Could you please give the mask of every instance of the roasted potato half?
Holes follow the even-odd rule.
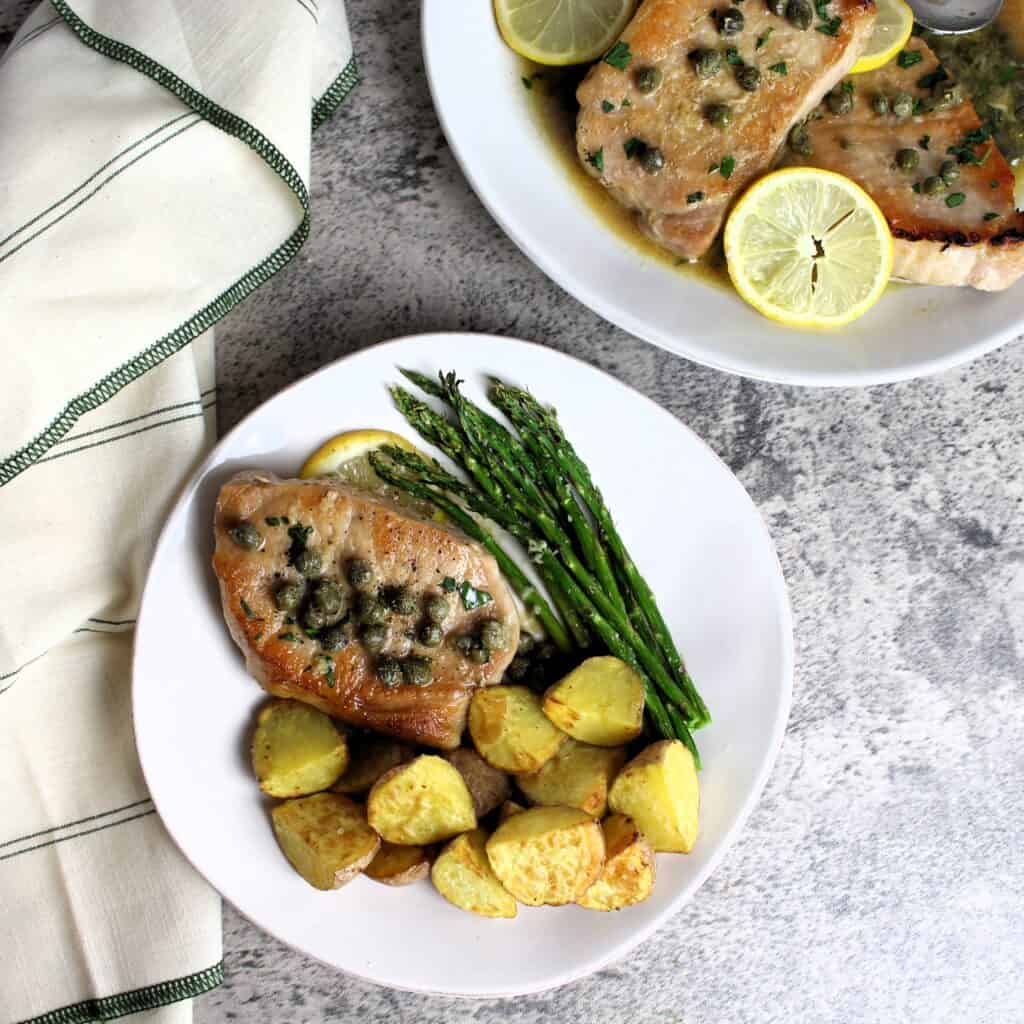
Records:
[[[332,788],[336,792],[352,795],[366,793],[384,773],[399,765],[411,760],[416,754],[412,747],[394,740],[370,734],[364,734],[357,737],[352,737],[349,742],[349,762],[347,768]]]
[[[445,840],[476,827],[476,817],[472,796],[462,776],[454,766],[439,756],[422,755],[389,771],[374,784],[367,801],[368,820],[371,827],[386,841],[398,845],[421,846]]]
[[[251,746],[252,765],[261,789],[272,796],[285,798],[309,795],[329,788],[345,770],[349,758],[345,739],[331,718],[315,708],[293,700],[275,699],[266,704],[259,712]]]
[[[431,870],[431,878],[439,893],[453,905],[480,916],[494,918],[514,918],[517,913],[516,900],[501,884],[491,867],[486,850],[487,833],[482,829],[476,829],[452,839],[439,855]]]
[[[566,807],[537,807],[515,814],[498,827],[486,844],[488,858],[497,878],[516,899],[528,905],[560,905],[577,902],[599,876],[604,863],[605,853],[603,833],[598,822],[579,809]]]
[[[615,780],[609,795],[609,804],[612,810],[632,818],[657,851],[689,853],[698,835],[699,789],[697,770],[691,752],[678,740],[663,740],[650,745],[624,767]]]
[[[615,657],[601,656],[587,659],[561,680],[550,687],[544,695],[542,707],[545,715],[561,730],[580,741],[597,746],[614,747],[628,743],[641,733],[645,700],[643,680],[629,665]]]
[[[579,901],[580,905],[589,909],[604,911],[617,910],[643,901],[652,893],[655,882],[655,853],[650,843],[629,817],[614,813],[602,822],[606,854],[605,864],[598,878]]]
[[[568,739],[538,773],[517,776],[517,783],[522,792],[533,804],[576,807],[597,818],[603,817],[607,810],[608,791],[615,777],[626,761],[625,749],[596,747]]]
[[[525,687],[497,685],[478,690],[473,696],[469,713],[469,731],[477,750],[488,763],[499,770],[514,773],[537,772],[555,754],[566,737],[542,712],[539,697]]]
[[[502,804],[511,794],[511,783],[507,774],[491,766],[474,750],[467,747],[458,749],[443,756],[459,771],[471,793],[477,818],[481,818]]]
[[[425,878],[430,872],[430,851],[422,846],[400,846],[383,841],[375,856],[364,872],[368,877],[380,883],[392,886],[404,886]]]
[[[310,796],[289,800],[276,806],[272,812],[273,828],[282,850],[297,872],[311,885],[318,889],[329,890],[338,888],[357,876],[373,859],[380,845],[380,837],[369,827],[363,807],[344,796],[332,793],[319,793]]]

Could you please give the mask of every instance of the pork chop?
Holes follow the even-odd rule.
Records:
[[[456,531],[409,514],[392,503],[344,485],[321,480],[280,480],[266,473],[244,473],[222,486],[215,509],[213,569],[219,581],[223,610],[230,633],[245,656],[248,670],[272,695],[302,700],[345,722],[434,747],[451,750],[459,744],[473,690],[499,681],[516,650],[519,632],[517,608],[491,554]],[[383,658],[407,664],[410,657],[431,659],[432,681],[425,685],[381,679],[378,674]],[[456,648],[452,640],[463,635],[478,637],[482,623],[495,620],[502,625],[503,638],[482,663]],[[382,650],[371,651],[367,643],[366,605],[378,596],[391,599]],[[420,642],[427,599],[446,596],[450,610],[441,624],[441,642],[427,646]],[[307,609],[323,579],[337,584],[325,623],[310,628]],[[355,559],[367,563],[373,578],[359,582],[359,593],[349,580]],[[304,594],[294,607],[282,609],[281,587],[295,583]],[[395,587],[416,599],[413,609],[402,615]],[[320,560],[320,572],[310,572],[310,555]],[[333,625],[341,626],[333,635],[326,632]]]
[[[870,38],[875,12],[873,0],[836,0],[820,5],[806,31],[770,11],[763,0],[740,4],[742,31],[722,36],[718,26],[726,4],[713,5],[704,0],[644,0],[617,47],[591,70],[578,89],[577,151],[583,166],[605,186],[619,203],[635,211],[640,226],[654,241],[688,260],[703,256],[717,237],[733,199],[773,163],[793,124],[808,115],[850,69]],[[700,51],[716,51],[722,63],[713,75],[701,64]],[[712,123],[714,106],[728,106],[730,123]],[[655,69],[661,80],[653,90],[642,91],[652,76],[648,69]],[[656,170],[657,161],[643,158],[656,149],[664,165]]]
[[[1024,216],[1014,209],[1014,172],[987,135],[971,102],[965,98],[938,109],[928,109],[954,84],[939,67],[938,59],[923,41],[913,38],[904,52],[909,55],[855,78],[854,109],[840,117],[821,107],[806,126],[812,155],[791,159],[840,173],[856,181],[875,199],[890,225],[895,243],[894,277],[911,282],[938,285],[965,285],[984,290],[1003,290],[1024,275]],[[890,101],[903,92],[914,100],[918,114],[903,118],[874,111],[873,102],[879,95]],[[935,195],[925,194],[924,180],[937,176],[944,161],[956,161],[957,178]],[[897,154],[904,149],[917,153],[917,166],[907,172],[897,168]]]

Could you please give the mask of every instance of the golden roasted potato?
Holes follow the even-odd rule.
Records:
[[[542,712],[539,698],[526,687],[498,685],[477,690],[472,699],[469,712],[469,731],[477,750],[488,763],[499,770],[514,773],[537,772],[554,755],[566,737],[549,720]]]
[[[517,913],[516,900],[501,884],[491,867],[486,850],[487,834],[482,828],[458,836],[448,843],[431,868],[431,878],[439,893],[447,900],[459,908],[481,916],[493,918],[514,918]]]
[[[605,864],[598,878],[578,902],[582,907],[602,911],[617,910],[643,901],[652,893],[655,881],[655,853],[650,843],[629,817],[614,813],[602,822],[606,853]]]
[[[609,796],[609,804],[612,810],[632,818],[657,851],[689,853],[693,846],[698,834],[699,788],[697,771],[691,752],[678,740],[663,740],[650,745],[624,767],[613,783]]]
[[[286,699],[276,699],[267,703],[259,712],[251,746],[251,760],[261,789],[272,796],[286,798],[312,794],[329,788],[345,770],[349,758],[345,738],[332,720],[322,712],[306,704]]]
[[[516,814],[502,823],[486,843],[487,855],[495,874],[507,890],[519,901],[529,905],[560,905],[577,902],[600,875],[605,855],[603,834],[599,823],[581,810],[567,807],[537,807]]]
[[[349,766],[331,789],[336,792],[352,795],[368,792],[374,783],[386,772],[397,766],[410,760],[415,756],[415,750],[409,745],[384,737],[368,734],[349,739]]]
[[[474,750],[467,747],[458,749],[443,756],[455,767],[463,777],[472,796],[475,810],[478,819],[489,813],[511,796],[511,785],[508,775],[491,766]]]
[[[533,804],[576,807],[597,818],[603,817],[607,809],[608,792],[613,780],[626,761],[626,751],[621,748],[606,748],[593,746],[568,739],[538,773],[518,776],[516,781],[523,793]]]
[[[629,665],[614,656],[590,657],[545,692],[542,705],[544,713],[557,727],[577,740],[597,746],[614,747],[628,743],[641,733],[645,699],[643,680]]]
[[[383,842],[371,863],[365,868],[364,873],[373,880],[391,886],[404,886],[423,879],[430,873],[430,851],[422,846],[402,846]]]
[[[311,885],[320,890],[336,889],[345,884],[361,872],[373,859],[380,845],[380,837],[369,827],[363,807],[344,796],[332,793],[320,793],[310,796],[288,800],[276,806],[272,812],[272,822],[277,839],[285,855],[299,874]]]
[[[498,821],[499,825],[504,823],[507,819],[526,810],[525,807],[513,800],[506,800],[502,805],[498,814]]]
[[[421,846],[447,839],[477,827],[472,796],[462,776],[454,766],[439,756],[422,755],[389,771],[375,783],[369,794],[367,806],[369,824],[384,839],[392,844]]]

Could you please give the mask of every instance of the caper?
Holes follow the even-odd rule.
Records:
[[[469,653],[473,648],[476,642],[472,636],[467,634],[462,634],[453,638],[452,642],[456,649],[461,653],[468,656]]]
[[[311,602],[304,610],[301,617],[301,622],[304,628],[308,630],[320,630],[327,624],[328,618],[327,614]]]
[[[236,545],[246,550],[256,550],[262,545],[262,535],[250,522],[243,520],[228,530],[228,534]]]
[[[914,106],[914,102],[913,97],[906,93],[898,93],[893,99],[891,105],[892,114],[898,118],[903,119],[909,117],[913,114]]]
[[[378,679],[386,688],[390,689],[396,687],[401,684],[403,675],[400,663],[394,658],[387,657],[379,660],[376,667],[376,674]]]
[[[930,176],[923,181],[922,186],[922,191],[927,195],[932,196],[937,195],[945,190],[946,185],[940,176]]]
[[[813,150],[806,124],[798,124],[791,129],[788,138],[788,143],[793,152],[799,155],[807,157],[812,156]]]
[[[321,556],[315,549],[305,548],[296,555],[293,561],[294,568],[302,575],[308,577],[313,577],[320,573],[322,566]]]
[[[526,631],[520,633],[517,649],[517,654],[522,655],[528,655],[533,651],[536,645],[536,640],[534,636]]]
[[[898,151],[895,158],[896,165],[899,169],[907,172],[911,172],[919,166],[920,158],[918,153],[915,149],[909,148],[905,148]]]
[[[664,166],[665,162],[664,156],[661,150],[656,147],[646,147],[640,157],[640,163],[644,171],[649,174],[656,174],[660,172]]]
[[[406,659],[401,666],[402,673],[406,682],[411,685],[423,687],[430,685],[433,680],[432,674],[433,668],[431,660],[425,657],[414,656]]]
[[[361,559],[354,559],[349,563],[347,575],[350,584],[357,589],[366,589],[373,585],[374,579],[374,572],[371,565],[368,561]]]
[[[449,599],[441,595],[433,595],[427,599],[424,607],[425,615],[431,622],[439,624],[444,622],[450,611],[450,604]]]
[[[358,604],[357,614],[361,622],[366,625],[385,625],[388,620],[388,611],[384,604],[370,594],[363,594]]]
[[[530,663],[528,659],[522,656],[516,656],[509,665],[508,670],[508,674],[512,680],[518,682],[524,680],[529,671],[530,667]]]
[[[477,664],[484,664],[488,662],[490,658],[490,651],[481,644],[476,642],[470,650],[468,655],[471,661]]]
[[[941,165],[938,173],[943,182],[948,186],[959,180],[961,173],[959,166],[954,160],[944,160]]]
[[[289,612],[295,610],[302,602],[306,590],[302,583],[288,582],[281,585],[276,591],[274,597],[275,605],[278,610]]]
[[[724,36],[731,36],[739,34],[744,30],[745,22],[744,16],[738,8],[734,7],[730,7],[716,14],[716,20],[719,33]]]
[[[361,636],[364,645],[371,653],[376,653],[382,650],[386,643],[387,639],[387,630],[385,626],[381,625],[367,625],[363,630]]]
[[[415,597],[407,588],[398,586],[387,589],[383,594],[383,600],[387,607],[400,615],[412,615],[417,609],[417,602]]]
[[[881,116],[888,115],[890,110],[889,102],[886,96],[879,94],[873,97],[871,105],[874,112]]]
[[[958,105],[963,101],[963,89],[958,85],[951,85],[947,83],[941,83],[934,88],[931,99],[930,109],[937,110],[945,110]]]
[[[322,579],[316,584],[312,594],[312,604],[329,617],[336,615],[341,611],[344,601],[344,594],[339,584],[331,579]]]
[[[346,628],[340,624],[336,624],[324,630],[320,637],[320,641],[322,648],[326,651],[336,651],[344,649],[348,645],[349,637]]]
[[[837,116],[841,116],[851,113],[854,107],[854,97],[851,89],[840,86],[828,93],[826,97],[826,104],[830,112]]]
[[[736,80],[742,89],[749,92],[753,92],[757,90],[760,84],[761,78],[761,73],[757,68],[751,65],[745,65],[738,68],[736,72]]]
[[[794,27],[802,31],[809,29],[813,20],[813,9],[808,0],[788,0],[785,9],[785,17]]]
[[[726,104],[713,104],[707,110],[707,118],[709,122],[717,127],[725,128],[731,124],[733,119],[732,109]]]
[[[636,74],[636,86],[639,92],[646,94],[654,92],[660,85],[663,79],[662,73],[658,68],[651,66],[646,66],[639,69]]]
[[[487,620],[481,626],[479,635],[482,645],[490,650],[496,650],[501,649],[505,646],[506,640],[506,632],[503,624],[496,620]]]
[[[418,637],[421,644],[428,647],[437,647],[442,642],[443,633],[440,625],[433,623],[427,623],[421,627]]]
[[[696,74],[703,79],[708,79],[717,75],[721,68],[722,60],[721,54],[717,50],[711,49],[699,49],[692,55]]]

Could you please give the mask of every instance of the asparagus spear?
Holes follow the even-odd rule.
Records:
[[[710,714],[685,668],[667,625],[658,608],[653,593],[633,561],[616,527],[610,512],[588,469],[570,443],[553,413],[546,409],[527,391],[494,380],[490,389],[490,398],[504,412],[523,435],[535,440],[544,456],[557,464],[576,488],[595,520],[601,532],[653,631],[658,645],[695,712],[694,727],[711,722]]]
[[[562,623],[552,610],[544,597],[488,531],[458,505],[433,488],[398,474],[378,452],[371,452],[368,457],[372,468],[385,482],[416,497],[429,502],[446,514],[464,533],[484,546],[495,558],[501,571],[528,608],[539,620],[553,643],[568,654],[573,648],[573,643]]]

